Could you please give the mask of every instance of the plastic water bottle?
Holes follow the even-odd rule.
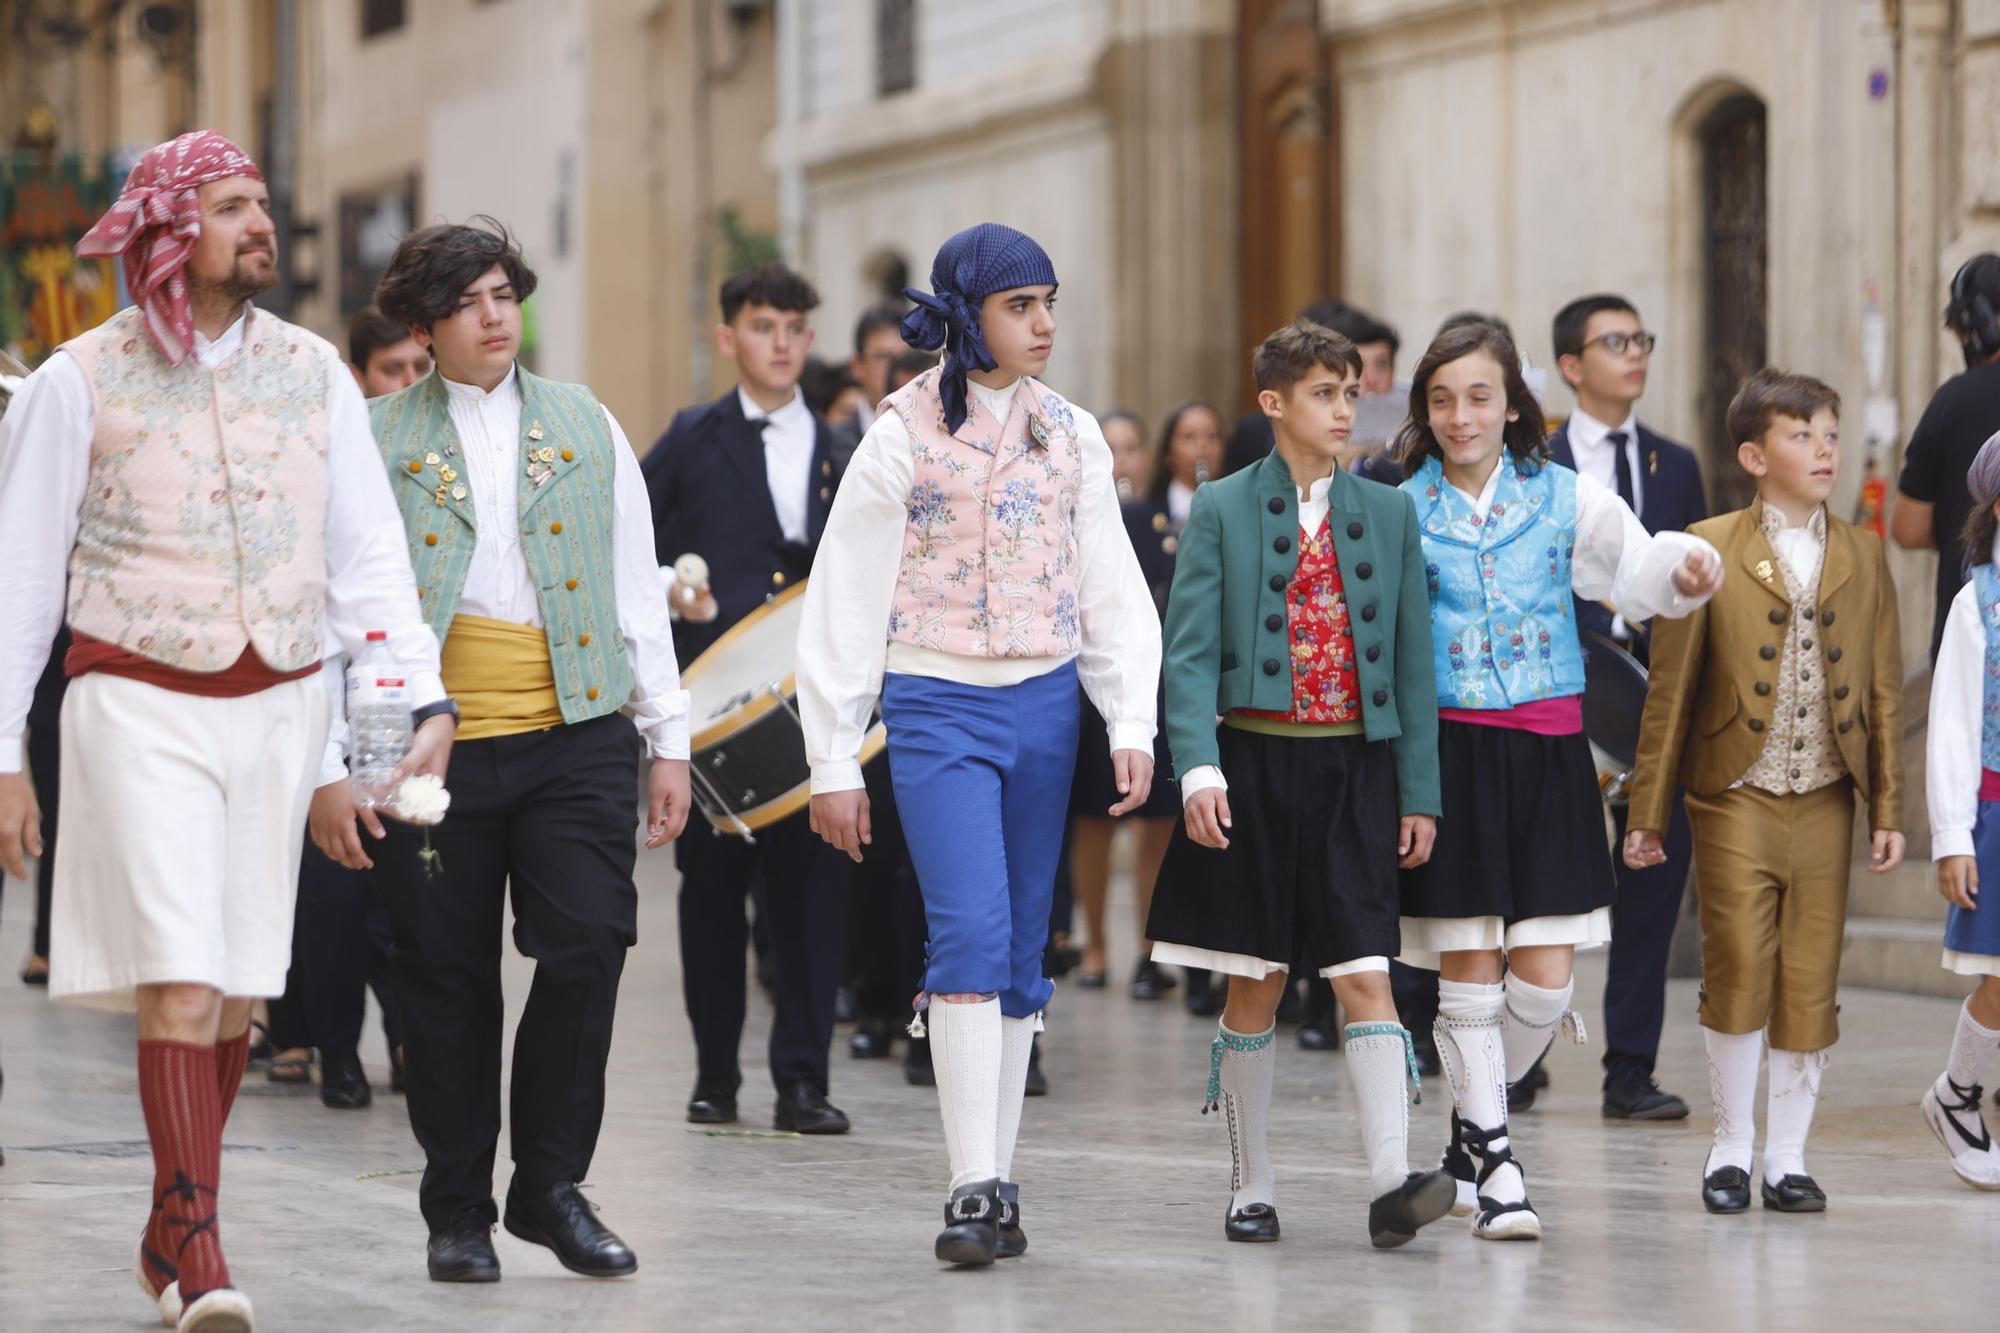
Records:
[[[348,716],[352,745],[351,781],[356,801],[371,808],[393,803],[392,774],[409,750],[412,737],[412,708],[407,673],[389,654],[386,631],[370,631],[367,636],[367,647],[359,660],[350,665],[347,675]]]

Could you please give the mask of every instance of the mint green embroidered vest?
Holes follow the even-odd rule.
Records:
[[[578,723],[616,711],[629,697],[634,681],[618,620],[614,571],[614,442],[598,401],[586,387],[548,381],[517,368],[516,377],[522,400],[518,513],[522,545],[543,617],[559,703],[566,723]],[[370,403],[371,424],[399,503],[425,618],[442,643],[455,614],[476,540],[475,509],[443,382],[434,374],[403,390]]]

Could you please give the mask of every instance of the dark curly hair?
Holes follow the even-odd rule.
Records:
[[[436,224],[407,235],[398,245],[377,287],[376,303],[384,315],[400,324],[426,330],[455,312],[462,293],[497,264],[507,276],[517,301],[524,301],[535,291],[538,279],[522,258],[518,245],[502,223],[484,214],[473,217],[470,224]]]
[[[1539,463],[1546,458],[1543,411],[1523,377],[1519,353],[1505,325],[1475,316],[1455,316],[1440,329],[1413,372],[1408,417],[1392,446],[1406,476],[1415,475],[1428,457],[1443,455],[1429,424],[1428,392],[1431,378],[1443,367],[1473,353],[1485,351],[1499,364],[1509,409],[1516,417],[1503,426],[1503,446],[1518,459]]]

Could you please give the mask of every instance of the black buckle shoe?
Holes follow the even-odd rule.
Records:
[[[1689,1117],[1689,1107],[1683,1098],[1661,1089],[1651,1077],[1606,1084],[1603,1095],[1602,1114],[1604,1118],[1643,1121],[1677,1120]]]
[[[846,1114],[832,1105],[823,1091],[811,1083],[802,1081],[781,1092],[774,1103],[773,1129],[808,1135],[833,1135],[847,1133],[851,1126]]]
[[[1274,1205],[1266,1203],[1253,1203],[1230,1212],[1225,1219],[1225,1236],[1229,1241],[1255,1243],[1276,1241],[1280,1239],[1280,1223]]]
[[[945,1226],[936,1239],[933,1252],[940,1261],[962,1266],[989,1265],[999,1256],[1000,1245],[998,1231],[1002,1210],[999,1193],[1002,1183],[996,1178],[963,1186],[953,1192],[945,1207]]]
[[[1766,1179],[1761,1186],[1762,1205],[1767,1209],[1790,1213],[1824,1212],[1827,1206],[1827,1197],[1824,1192],[1810,1176],[1801,1174],[1788,1174],[1783,1176],[1775,1186]]]
[[[1420,1228],[1448,1214],[1456,1200],[1457,1190],[1456,1182],[1448,1171],[1441,1169],[1428,1172],[1410,1172],[1402,1185],[1376,1198],[1369,1208],[1369,1230],[1372,1244],[1377,1248],[1396,1248],[1411,1240]]]
[[[372,1100],[372,1091],[364,1069],[357,1055],[351,1053],[344,1055],[324,1058],[320,1092],[321,1104],[330,1109],[360,1109],[369,1106]]]
[[[735,1089],[718,1085],[698,1083],[687,1104],[686,1117],[689,1123],[702,1124],[721,1124],[736,1123],[738,1116]]]
[[[565,1268],[585,1276],[608,1277],[627,1275],[637,1270],[636,1256],[616,1234],[598,1220],[596,1206],[583,1196],[575,1183],[563,1181],[530,1198],[510,1187],[503,1222],[507,1231],[518,1238],[551,1249]]]
[[[996,1226],[997,1236],[997,1258],[1004,1259],[1018,1257],[1026,1251],[1028,1243],[1021,1225],[1019,1202],[1019,1185],[1013,1182],[1002,1182],[997,1190],[1000,1212]]]
[[[491,1238],[492,1224],[485,1216],[474,1210],[467,1210],[454,1217],[444,1228],[431,1234],[427,1246],[427,1267],[430,1280],[438,1282],[469,1283],[487,1283],[500,1281],[501,1269]]]
[[[1701,1199],[1707,1211],[1718,1214],[1732,1214],[1747,1211],[1750,1205],[1750,1181],[1747,1171],[1735,1166],[1724,1166],[1704,1176],[1701,1189]]]

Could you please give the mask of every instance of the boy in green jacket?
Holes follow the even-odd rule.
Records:
[[[1276,449],[1259,464],[1198,489],[1183,536],[1165,626],[1166,727],[1185,808],[1156,887],[1148,927],[1155,960],[1229,975],[1228,1001],[1213,1047],[1208,1106],[1221,1105],[1229,1126],[1234,1167],[1225,1234],[1232,1241],[1274,1241],[1280,1236],[1265,1130],[1272,1085],[1274,1016],[1294,959],[1306,960],[1329,979],[1349,1018],[1344,1044],[1373,1186],[1368,1229],[1376,1247],[1397,1247],[1450,1209],[1455,1191],[1448,1173],[1408,1171],[1406,1067],[1414,1079],[1408,1032],[1397,1022],[1387,963],[1399,950],[1399,872],[1428,858],[1440,804],[1429,604],[1416,515],[1407,495],[1337,468],[1353,424],[1362,360],[1348,338],[1303,320],[1272,333],[1254,353],[1260,406],[1273,425]]]

